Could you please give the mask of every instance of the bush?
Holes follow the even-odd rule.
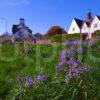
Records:
[[[100,35],[100,30],[98,30],[96,31],[95,32],[96,35]]]
[[[74,34],[67,34],[67,36],[68,38],[66,39],[71,40],[77,40],[78,39],[79,41],[80,37],[80,33],[76,33]]]
[[[68,40],[79,40],[80,38],[80,34],[76,33],[77,34],[65,34],[55,35],[51,37],[52,42],[55,42],[60,43],[64,42]]]

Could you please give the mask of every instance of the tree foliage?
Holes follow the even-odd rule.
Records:
[[[48,30],[47,34],[50,36],[59,34],[63,34],[67,32],[62,28],[59,26],[53,26]]]

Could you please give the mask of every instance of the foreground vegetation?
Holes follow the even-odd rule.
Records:
[[[82,54],[84,64],[90,66],[90,70],[86,73],[82,73],[80,78],[71,79],[70,81],[66,82],[63,71],[61,75],[57,75],[55,70],[57,65],[59,61],[59,55],[62,50],[66,48],[68,49],[68,47],[63,45],[64,44],[58,44],[38,45],[30,45],[26,46],[22,44],[15,45],[11,43],[7,43],[0,47],[0,100],[99,100],[100,96],[100,90],[99,92],[100,84],[99,74],[100,75],[99,69],[100,63],[99,59],[100,57],[100,50],[99,45],[100,47],[100,41],[98,41],[90,49],[87,45],[83,45],[84,51]],[[34,84],[30,87],[27,86],[25,78],[26,76],[30,76],[31,78],[34,82]],[[43,81],[39,80],[36,80],[37,75],[40,75],[38,74],[42,74],[47,75],[48,79]],[[21,85],[18,83],[18,79],[15,78],[19,76],[20,76],[22,81]]]

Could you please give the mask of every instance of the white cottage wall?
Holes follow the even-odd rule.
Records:
[[[68,34],[80,33],[80,29],[77,24],[75,20],[76,19],[73,19],[69,29],[68,32]]]

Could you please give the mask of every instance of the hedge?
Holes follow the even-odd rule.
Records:
[[[96,35],[100,35],[100,30],[98,30],[96,31],[95,32]]]
[[[67,40],[79,40],[80,38],[80,34],[78,33],[74,34],[67,34],[55,35],[51,37],[52,42],[57,42],[58,43],[65,42]]]

